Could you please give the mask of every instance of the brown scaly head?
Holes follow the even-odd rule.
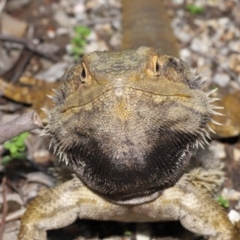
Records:
[[[112,201],[129,204],[148,201],[156,197],[162,190],[175,184],[184,172],[195,147],[204,140],[207,133],[205,129],[212,113],[215,113],[211,104],[213,99],[209,98],[210,93],[205,93],[200,89],[201,81],[190,70],[185,62],[177,58],[161,54],[153,49],[146,47],[141,47],[135,50],[131,50],[115,52],[94,52],[84,56],[80,62],[65,73],[61,85],[54,98],[56,106],[49,113],[49,117],[45,132],[52,135],[55,150],[62,160],[72,168],[78,176],[89,188]]]

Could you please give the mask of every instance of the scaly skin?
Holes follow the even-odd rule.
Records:
[[[215,167],[209,168],[206,164],[196,168],[189,167],[189,162],[197,144],[201,142],[206,134],[207,123],[214,112],[211,99],[207,94],[201,91],[200,84],[184,62],[179,59],[170,56],[164,55],[153,49],[145,47],[141,47],[135,50],[115,52],[95,52],[84,56],[81,62],[70,69],[63,77],[61,85],[54,99],[56,105],[54,109],[49,112],[48,121],[45,132],[53,136],[53,144],[56,152],[60,157],[76,174],[73,179],[43,193],[31,203],[22,219],[19,240],[46,240],[46,230],[60,228],[71,224],[77,217],[90,219],[124,221],[133,222],[179,220],[185,228],[202,235],[209,236],[211,240],[237,240],[240,236],[236,227],[231,224],[227,215],[211,196],[215,187],[220,185],[223,179],[223,171]]]
[[[54,106],[53,105],[51,100],[45,96],[53,94],[52,93],[52,89],[58,88],[59,84],[57,81],[52,83],[41,80],[38,80],[30,77],[21,77],[19,80],[20,83],[24,84],[24,85],[8,83],[5,79],[1,78],[0,79],[0,89],[3,95],[8,98],[16,102],[32,105],[32,108],[37,111],[37,112],[43,120],[46,116],[42,110],[40,109],[43,108],[50,109]]]
[[[226,214],[216,201],[199,189],[195,187],[183,178],[173,187],[164,190],[161,196],[152,202],[138,205],[126,206],[114,204],[106,200],[95,194],[82,184],[78,178],[74,179],[45,192],[35,199],[28,208],[23,218],[19,236],[20,240],[46,240],[46,230],[58,228],[66,226],[72,223],[77,217],[85,219],[106,220],[110,220],[128,222],[146,222],[179,220],[184,227],[193,232],[212,237],[209,239],[222,240],[235,240],[239,239],[239,234],[229,220]]]

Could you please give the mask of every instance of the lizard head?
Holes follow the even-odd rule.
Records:
[[[207,124],[213,111],[210,97],[200,89],[201,83],[190,70],[185,62],[177,58],[161,54],[152,48],[141,47],[133,50],[114,52],[96,52],[83,56],[82,60],[66,72],[62,78],[62,83],[55,96],[55,108],[49,112],[48,124],[44,130],[53,137],[55,151],[65,163],[70,165],[82,181],[89,187],[98,193],[114,201],[123,201],[153,194],[173,185],[183,174],[195,147],[205,139]]]

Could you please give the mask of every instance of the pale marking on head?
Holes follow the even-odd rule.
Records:
[[[114,95],[117,97],[122,97],[122,96],[124,92],[123,88],[124,86],[122,78],[118,78],[114,84],[113,86],[114,88]]]

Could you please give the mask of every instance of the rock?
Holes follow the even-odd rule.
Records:
[[[213,82],[217,84],[218,86],[225,87],[229,84],[230,80],[230,76],[228,74],[222,73],[216,73],[213,77]]]
[[[228,49],[236,52],[240,52],[240,44],[239,40],[235,41],[232,41],[230,42],[228,47],[230,48]]]
[[[222,27],[227,27],[225,26],[229,25],[230,21],[230,19],[226,17],[222,17],[224,18],[220,18],[217,20],[219,25],[224,26]]]
[[[181,42],[186,43],[189,41],[190,41],[191,37],[191,35],[187,32],[186,32],[182,31],[184,32],[179,32],[177,36],[177,37]]]
[[[56,29],[56,35],[60,35],[58,36],[63,35],[69,34],[69,29],[68,28],[60,27]]]
[[[1,33],[3,34],[12,36],[21,38],[25,34],[27,27],[28,26],[26,22],[19,20],[4,12],[1,15]]]
[[[53,82],[57,80],[62,77],[62,76],[66,70],[69,66],[68,63],[64,62],[60,62],[53,65],[48,69],[40,72],[36,75],[34,76],[38,79],[43,79],[49,82]]]
[[[60,26],[65,27],[72,27],[72,22],[70,18],[69,18],[64,10],[58,9],[60,10],[56,11],[55,15],[53,17],[54,19]]]
[[[233,224],[239,221],[240,221],[240,215],[237,211],[232,209],[228,214],[228,216],[230,220]]]
[[[113,34],[109,42],[112,47],[114,48],[118,48],[119,45],[120,47],[121,43],[121,34],[117,33],[115,34]]]
[[[149,225],[145,223],[138,223],[136,226],[136,240],[148,240],[152,237],[149,236],[151,235]]]
[[[236,148],[234,148],[233,151],[233,156],[235,161],[240,162],[240,150]]]
[[[214,158],[217,159],[222,159],[226,157],[226,153],[224,144],[220,143],[216,141],[212,141],[209,147],[209,151],[210,149],[214,155]]]
[[[240,199],[240,192],[236,191],[233,189],[223,188],[225,189],[223,189],[221,194],[223,198],[228,200],[231,201],[239,201]]]
[[[36,49],[40,50],[39,51],[54,55],[55,54],[59,51],[59,46],[56,45],[51,43],[46,42],[42,42],[44,43],[36,44]]]
[[[83,2],[79,2],[73,7],[73,11],[75,15],[82,14],[86,13],[85,12],[85,6]]]
[[[190,45],[190,48],[195,51],[204,53],[208,53],[209,51],[209,47],[211,43],[209,38],[207,36],[203,36],[198,38],[193,39]]]
[[[84,47],[85,51],[85,53],[89,53],[95,51],[102,51],[109,50],[109,49],[105,42],[103,41],[99,41],[97,42],[92,42],[87,45]]]
[[[1,239],[8,240],[17,240],[17,232],[19,231],[20,225],[20,220],[14,220],[16,221],[12,221],[5,223],[4,227],[3,238]]]
[[[182,49],[180,51],[180,55],[181,59],[182,59],[187,62],[190,62],[191,57],[191,53],[189,49],[187,48]]]
[[[10,12],[18,10],[24,7],[30,3],[32,1],[30,0],[10,0],[12,1],[7,1],[5,9],[6,11],[10,11]]]
[[[173,0],[172,2],[177,5],[180,5],[184,3],[184,0]]]
[[[1,75],[5,72],[10,69],[14,62],[15,61],[16,61],[18,56],[20,55],[20,51],[18,51],[17,56],[14,57],[14,58],[10,56],[9,55],[5,49],[4,50],[3,45],[4,44],[0,43],[0,75]]]
[[[232,54],[230,57],[229,61],[229,65],[230,69],[234,71],[235,72],[240,73],[240,55],[236,54]]]

